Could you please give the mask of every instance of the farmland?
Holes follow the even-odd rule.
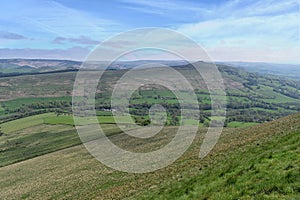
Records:
[[[210,198],[252,198],[257,195],[262,198],[271,198],[275,199],[288,198],[296,198],[299,194],[299,127],[300,116],[297,114],[251,128],[235,129],[226,129],[214,150],[209,156],[202,160],[198,159],[199,146],[202,140],[205,129],[200,129],[195,142],[183,156],[169,167],[147,174],[130,174],[116,171],[102,165],[97,161],[80,145],[68,148],[0,168],[0,185],[2,189],[0,198],[25,198],[45,198],[60,199],[65,197],[72,198],[78,197],[83,198],[110,199],[122,199],[127,198],[132,199],[183,198],[199,199]],[[124,147],[131,148],[133,144],[125,140],[122,134],[110,136],[111,140]],[[174,129],[168,126],[168,133],[172,133]],[[135,148],[144,149],[142,145]],[[165,136],[161,140],[169,140]],[[253,181],[258,183],[253,185]]]
[[[227,102],[227,119],[226,123],[236,122],[253,123],[259,123],[272,120],[299,111],[300,104],[299,93],[299,82],[275,76],[266,76],[249,73],[243,70],[221,65],[219,68],[223,77],[226,88]],[[72,89],[76,74],[75,72],[63,72],[59,73],[21,76],[6,78],[1,78],[2,87],[0,87],[1,94],[0,121],[5,121],[31,115],[50,112],[71,113],[71,97]],[[168,89],[155,86],[140,87],[132,96],[130,100],[130,112],[136,119],[147,118],[147,111],[153,104],[162,104],[169,111],[167,124],[174,125],[178,124],[178,109],[173,109],[178,107],[178,101],[172,92]],[[105,75],[103,80],[99,83],[98,91],[96,95],[96,105],[97,115],[101,116],[113,115],[108,111],[110,108],[110,99],[112,87],[116,82],[127,70],[108,70]],[[203,88],[196,88],[195,92],[198,98],[201,113],[200,124],[206,120],[210,121],[210,96],[207,89]],[[194,81],[204,82],[200,77],[193,77],[194,71],[188,67],[178,66],[174,68],[187,77]],[[142,121],[137,123],[144,123]],[[204,83],[199,85],[205,85]]]
[[[221,0],[217,1],[177,0],[115,0],[111,1],[49,0],[1,1],[0,30],[0,200],[98,200],[300,200],[300,45],[299,0]]]
[[[210,123],[222,120],[220,116],[211,116],[211,97],[201,77],[195,76],[195,72],[188,66],[174,66],[176,70],[191,80],[192,84],[201,86],[193,89],[198,101],[199,110],[194,110],[194,102],[189,100],[192,95],[187,91],[180,91],[185,100],[184,109],[179,106],[180,99],[168,88],[157,85],[144,85],[134,91],[129,100],[129,115],[115,115],[116,111],[110,106],[113,86],[129,69],[107,70],[104,77],[98,85],[95,100],[95,117],[72,116],[72,91],[76,75],[76,71],[68,71],[48,73],[24,74],[20,71],[17,75],[0,78],[0,175],[1,199],[61,199],[65,198],[104,199],[208,199],[226,199],[253,198],[255,194],[260,198],[280,199],[285,198],[291,199],[299,196],[299,143],[300,119],[298,114],[300,106],[299,92],[300,84],[297,80],[283,77],[250,73],[241,69],[220,65],[219,69],[224,80],[227,103],[227,110],[224,130],[219,141],[211,153],[203,159],[199,159],[199,148]],[[95,128],[99,124],[111,142],[124,149],[135,152],[147,152],[157,150],[171,141],[180,125],[188,132],[193,128],[198,129],[195,141],[185,154],[174,163],[166,168],[145,174],[129,174],[111,169],[101,164],[86,151],[76,131],[74,120],[78,127],[90,126],[95,127],[89,136],[88,143],[102,137]],[[147,133],[154,129],[149,111],[156,104],[162,105],[167,112],[156,112],[157,116],[164,126],[160,133],[144,141],[129,136],[121,130],[135,131],[136,124]],[[147,69],[141,69],[140,73],[147,74]],[[115,103],[123,103],[120,99]],[[182,116],[182,111],[188,114]],[[199,114],[199,119],[193,118]],[[253,182],[259,182],[254,187]],[[162,120],[165,115],[166,121]]]

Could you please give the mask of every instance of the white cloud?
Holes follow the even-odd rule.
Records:
[[[262,17],[263,16],[256,17],[230,18],[217,19],[196,23],[185,24],[178,26],[177,30],[186,34],[194,39],[198,39],[198,40],[210,38],[214,39],[217,38],[221,39],[241,37],[245,37],[246,40],[248,36],[252,37],[266,39],[273,37],[285,39],[291,39],[288,37],[294,37],[298,34],[299,22],[299,15],[295,13],[276,16]]]
[[[22,49],[18,49],[4,48],[0,49],[0,59],[11,58],[23,58],[30,59],[28,58],[43,59],[66,59],[82,61],[87,56],[90,51],[88,48],[76,47],[71,47],[73,48],[63,49],[32,49],[28,48]]]
[[[285,48],[277,49],[277,50],[270,48],[266,47],[262,48],[251,48],[235,47],[231,47],[217,46],[213,48],[206,48],[206,51],[210,57],[213,61],[235,61],[256,62],[260,62],[283,63],[300,63],[299,55],[300,51],[300,47]]]
[[[65,37],[70,37],[76,35],[95,34],[103,33],[105,29],[112,28],[117,24],[110,20],[95,18],[88,14],[62,5],[58,3],[52,1],[50,2],[43,2],[36,5],[41,4],[39,12],[33,12],[27,15],[28,16],[23,19],[27,20],[33,24],[48,31],[52,32]]]
[[[38,33],[45,33],[63,37],[76,37],[79,35],[87,35],[98,39],[101,37],[106,37],[117,29],[122,27],[121,25],[112,20],[95,17],[89,13],[79,10],[74,9],[63,5],[54,1],[25,0],[25,1],[16,3],[15,7],[10,7],[6,9],[11,12],[5,11],[1,13],[0,14],[1,19],[6,21],[6,23],[12,24],[16,24],[17,26],[22,27],[22,31],[34,32],[37,37]],[[1,10],[5,10],[5,7]],[[5,6],[8,6],[6,3]]]
[[[220,17],[196,23],[188,23],[177,26],[176,30],[185,34],[193,39],[207,49],[211,57],[218,60],[248,60],[256,61],[273,60],[290,62],[295,61],[300,62],[299,53],[300,38],[299,37],[299,11],[291,9],[295,7],[296,0],[278,1],[269,1],[259,1],[252,5],[244,7],[237,11],[233,10],[231,14],[227,17]],[[225,14],[231,9],[237,6],[238,0],[233,4],[228,4],[227,7],[223,7]]]

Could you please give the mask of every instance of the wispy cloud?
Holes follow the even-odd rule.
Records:
[[[22,35],[15,33],[4,31],[0,31],[0,39],[15,40],[21,40],[28,39],[28,38]]]
[[[299,44],[300,40],[299,35],[299,2],[296,0],[276,1],[268,0],[266,1],[257,1],[248,5],[241,6],[239,1],[230,2],[222,6],[223,11],[221,15],[216,14],[212,19],[202,20],[198,22],[181,24],[174,28],[180,32],[187,35],[207,49],[211,57],[217,60],[227,59],[240,60],[244,60],[263,61],[262,56],[266,59],[271,58],[278,61],[284,61],[289,62],[294,59],[300,62],[299,56],[295,52],[300,53]],[[228,13],[226,17],[224,14]]]
[[[298,36],[299,20],[299,13],[290,13],[282,15],[265,17],[260,16],[235,18],[227,18],[204,21],[197,23],[191,23],[185,24],[178,26],[178,31],[182,32],[197,40],[204,41],[211,39],[215,40],[216,39],[229,39],[233,38],[258,39],[256,40],[266,39],[267,41],[276,37],[277,39],[290,41],[290,39]]]
[[[0,30],[6,30],[10,32],[0,32],[1,45],[11,49],[33,48],[40,49],[55,49],[62,48],[66,49],[76,46],[87,47],[98,44],[97,40],[103,41],[118,33],[134,28],[140,28],[144,26],[165,27],[174,29],[186,35],[204,47],[214,59],[223,58],[225,54],[230,59],[240,60],[243,56],[248,59],[260,58],[265,54],[267,58],[290,59],[293,55],[295,60],[300,62],[300,57],[295,55],[300,42],[299,37],[299,0],[233,0],[227,1],[165,0],[132,0],[96,1],[83,2],[79,0],[75,0],[71,3],[63,0],[50,1],[28,0],[20,1],[12,0],[1,5],[0,19]],[[165,43],[173,43],[173,39],[169,35],[156,38]],[[112,43],[112,47],[119,48],[124,44]],[[35,38],[29,41],[28,38]]]
[[[288,13],[292,11],[299,11],[299,0],[286,0],[282,1],[274,0],[260,0],[256,1],[252,0],[245,0],[217,1],[211,4],[198,1],[165,0],[158,0],[154,2],[150,0],[117,0],[126,8],[146,13],[157,14],[162,15],[174,15],[172,17],[176,17],[181,18],[183,13],[187,14],[188,13],[192,16],[198,18],[198,20],[209,20],[219,18],[226,18],[230,17],[235,18],[242,17],[261,16],[274,15]]]
[[[64,44],[65,42],[69,42],[74,43],[86,45],[95,45],[99,44],[100,41],[94,40],[87,36],[80,36],[76,38],[73,38],[57,37],[53,40],[53,43],[58,44]]]
[[[267,47],[259,48],[252,47],[234,46],[230,46],[226,47],[226,46],[221,45],[211,48],[206,48],[206,51],[210,57],[214,61],[236,61],[255,62],[259,62],[282,63],[300,63],[299,56],[300,48],[296,46],[295,47],[283,48],[276,49]]]
[[[125,7],[125,5],[122,7],[127,9],[136,11],[145,13],[149,14],[153,14],[162,15],[165,13],[164,11],[155,9],[151,9],[140,6],[136,6],[126,5]]]
[[[7,25],[13,30],[19,30],[34,35],[29,37],[33,37],[38,40],[41,39],[48,38],[51,45],[51,37],[56,36],[56,37],[75,38],[79,37],[81,35],[87,36],[93,38],[102,39],[108,37],[113,33],[122,28],[122,25],[113,20],[95,16],[90,13],[83,10],[71,8],[55,1],[46,1],[30,0],[18,1],[12,0],[12,4],[6,3],[1,5],[0,20],[0,29],[5,29]]]
[[[211,10],[207,8],[205,8],[198,3],[195,3],[187,1],[183,1],[173,0],[174,1],[168,0],[158,0],[154,2],[150,0],[120,0],[118,1],[126,5],[124,7],[142,12],[148,13],[159,14],[163,14],[167,15],[170,13],[167,11],[175,11],[194,12],[195,15],[196,13],[197,12],[207,13],[211,12]]]
[[[241,14],[243,13],[247,15],[275,15],[287,13],[291,12],[296,11],[299,9],[299,0],[286,0],[282,1],[274,0],[263,0],[265,1],[260,0],[258,1],[254,1],[253,4],[251,4],[243,9],[239,13],[237,10],[237,13]]]
[[[88,13],[68,7],[56,2],[52,1],[42,1],[40,2],[35,2],[35,7],[39,7],[38,8],[23,15],[18,17],[19,20],[28,25],[36,27],[45,31],[53,33],[62,37],[71,37],[75,36],[79,34],[83,35],[86,33],[93,35],[100,35],[101,33],[105,33],[105,30],[113,29],[118,23],[111,21],[113,20],[96,18]]]
[[[29,48],[19,49],[4,48],[0,49],[0,59],[7,58],[22,58],[51,59],[64,59],[77,60],[82,61],[87,56],[90,51],[88,48],[85,48],[76,46],[71,48],[65,49],[33,49]]]

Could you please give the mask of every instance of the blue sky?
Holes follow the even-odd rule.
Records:
[[[217,0],[188,1],[170,0],[113,0],[109,1],[59,0],[54,1],[32,0],[11,0],[1,2],[0,15],[0,58],[22,57],[27,58],[52,58],[82,60],[100,42],[121,32],[137,28],[150,27],[163,27],[175,30],[188,36],[202,46],[214,61],[240,61],[267,62],[300,63],[299,16],[299,0],[229,0],[225,1]]]

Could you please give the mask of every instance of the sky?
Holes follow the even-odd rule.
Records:
[[[120,33],[134,29],[148,27],[168,28],[188,36],[202,47],[213,61],[234,61],[257,62],[288,63],[295,63],[300,64],[300,29],[299,0],[203,0],[199,1],[169,0],[112,0],[102,1],[92,0],[88,1],[82,0],[58,0],[54,1],[48,0],[11,0],[1,2],[0,15],[0,58],[44,58],[82,60],[100,43]]]

